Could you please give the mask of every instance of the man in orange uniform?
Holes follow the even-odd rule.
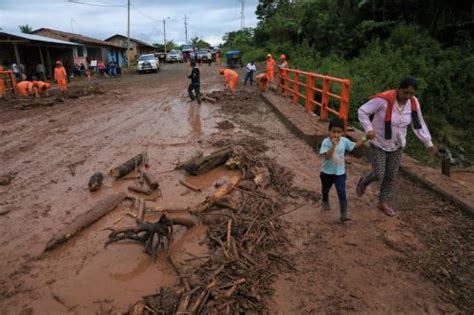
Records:
[[[57,61],[56,64],[56,66],[54,70],[54,79],[57,83],[59,85],[60,89],[62,92],[66,92],[67,90],[67,75],[66,71],[61,62],[62,61]]]
[[[239,76],[238,73],[230,69],[228,69],[220,68],[220,74],[225,76],[224,77],[225,83],[225,87],[227,87],[228,86],[232,93],[234,93],[238,79]]]
[[[16,87],[18,92],[20,95],[28,97],[29,96],[33,96],[38,97],[37,90],[32,82],[28,81],[22,81],[18,83],[17,83]]]
[[[220,54],[219,50],[217,50],[215,56],[215,61],[216,65],[220,65]]]
[[[265,73],[261,73],[256,76],[257,87],[258,86],[261,92],[267,92],[268,88],[269,78],[268,80],[268,75]]]
[[[275,61],[270,53],[269,55],[268,53],[267,57],[266,66],[266,70],[269,82],[273,82],[274,75],[274,71]]]
[[[285,79],[286,79],[288,74],[287,69],[289,68],[289,64],[288,64],[286,55],[285,54],[281,54],[280,57],[281,64],[278,66],[281,80],[280,81],[280,85],[282,89],[282,94],[284,91],[285,83]]]
[[[51,86],[51,84],[47,82],[39,81],[34,81],[32,82],[37,91],[37,94],[41,97],[43,97],[48,96],[47,91]]]

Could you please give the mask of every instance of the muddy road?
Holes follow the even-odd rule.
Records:
[[[65,100],[52,106],[20,110],[0,102],[0,150],[1,172],[12,175],[11,184],[0,187],[0,314],[17,314],[22,311],[37,314],[85,314],[122,312],[143,296],[157,292],[158,288],[176,285],[179,281],[163,250],[153,262],[138,243],[128,242],[114,244],[104,249],[109,227],[119,228],[136,224],[128,214],[130,205],[125,203],[54,251],[43,253],[44,246],[53,235],[102,198],[114,192],[125,191],[132,180],[115,180],[106,175],[102,189],[92,194],[86,189],[89,178],[96,170],[103,173],[141,152],[148,152],[150,171],[159,179],[162,197],[149,197],[148,205],[158,208],[190,208],[215,190],[215,182],[239,174],[222,166],[204,175],[192,177],[181,171],[171,171],[178,164],[201,150],[206,154],[216,150],[215,143],[252,136],[265,143],[267,156],[289,169],[294,176],[294,185],[306,190],[320,192],[319,171],[321,160],[310,147],[291,134],[251,88],[241,86],[237,97],[199,105],[189,101],[186,93],[188,66],[168,65],[158,74],[139,75],[131,74],[117,80],[98,80],[91,84],[102,92]],[[398,218],[388,218],[375,209],[376,186],[370,187],[363,199],[356,198],[354,189],[358,174],[370,168],[366,162],[348,156],[348,202],[352,221],[342,226],[338,221],[338,210],[324,211],[318,202],[306,202],[297,210],[283,216],[285,233],[289,236],[287,256],[297,270],[275,272],[271,293],[262,298],[269,313],[290,314],[357,312],[362,313],[437,313],[467,312],[474,309],[473,221],[462,216],[456,208],[425,189],[402,177],[397,180],[397,192],[394,204],[399,210]],[[177,241],[169,250],[188,254],[189,260],[209,254],[206,246],[206,225],[199,224],[188,230],[177,230]],[[219,90],[223,85],[216,66],[202,66],[202,91]],[[195,192],[179,184],[179,179],[184,179],[202,190]],[[86,81],[71,84],[79,89],[90,85]],[[336,193],[332,190],[330,203],[337,205]],[[295,205],[288,201],[282,211],[292,209]]]

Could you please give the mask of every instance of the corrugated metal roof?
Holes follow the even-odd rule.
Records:
[[[148,47],[155,49],[156,47],[148,43],[134,38],[130,38],[130,41],[133,41],[139,44],[140,45]],[[106,39],[105,40],[105,41],[109,41],[111,39],[115,37],[120,37],[124,39],[127,39],[127,37],[123,35],[117,34],[114,35]]]
[[[104,41],[86,36],[78,34],[61,31],[47,28],[41,28],[33,31],[34,34],[39,34],[42,36],[46,36],[52,38],[56,38],[71,42],[82,43],[80,44],[103,46],[115,48],[126,49],[126,48],[116,44]]]
[[[48,37],[38,35],[22,33],[20,32],[4,31],[0,31],[0,34],[3,34],[21,38],[34,41],[44,42],[58,44],[74,46],[82,46],[82,45],[75,43],[59,40]]]

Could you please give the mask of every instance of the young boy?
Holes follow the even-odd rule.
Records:
[[[365,137],[355,143],[342,136],[344,128],[344,122],[339,118],[334,118],[330,120],[329,127],[329,137],[325,138],[321,144],[320,153],[324,158],[320,175],[322,187],[322,201],[323,209],[330,210],[329,200],[328,197],[329,191],[333,184],[335,184],[338,196],[340,207],[340,218],[341,222],[349,221],[350,219],[347,212],[347,205],[345,187],[346,178],[344,156],[346,151],[352,151],[354,148],[359,147],[366,141]]]

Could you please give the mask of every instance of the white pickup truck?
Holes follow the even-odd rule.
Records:
[[[159,63],[159,59],[153,54],[143,54],[145,55],[141,55],[138,59],[137,68],[137,72],[140,74],[147,72],[157,72],[160,70]]]

